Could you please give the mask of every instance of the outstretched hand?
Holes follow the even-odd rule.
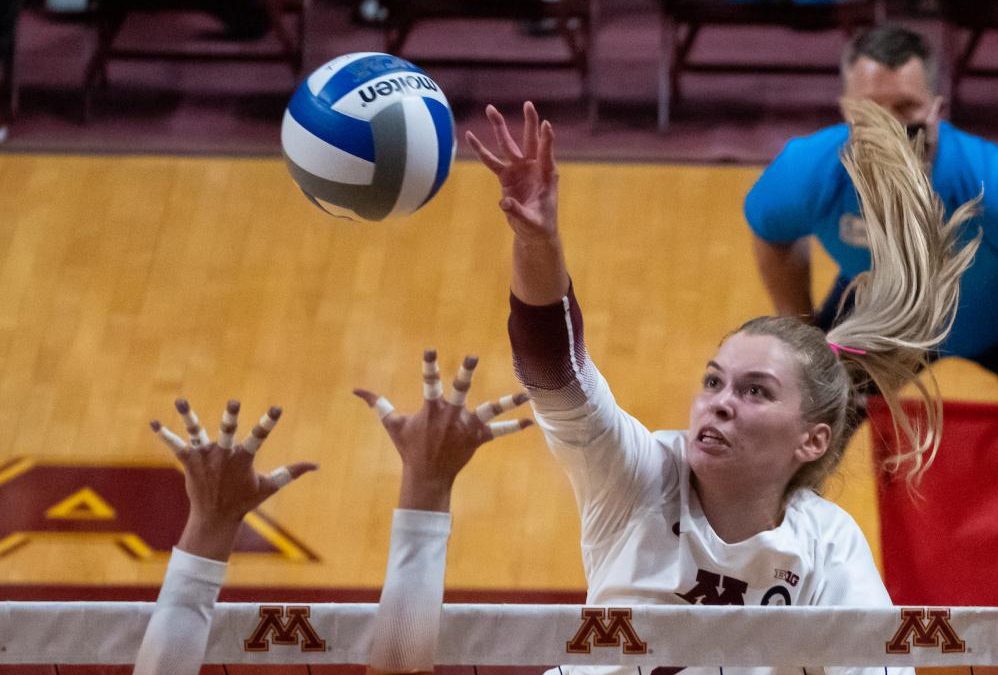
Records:
[[[497,437],[515,432],[532,425],[531,419],[491,422],[492,418],[529,401],[529,396],[523,392],[479,405],[473,412],[464,407],[477,357],[465,357],[450,394],[444,399],[436,351],[426,350],[423,361],[424,405],[416,413],[408,415],[398,413],[386,398],[364,389],[355,389],[354,393],[376,411],[403,461],[403,477],[399,508],[440,511],[448,511],[451,489],[456,476],[471,459],[479,446]]]
[[[553,153],[553,128],[547,120],[540,124],[536,109],[530,101],[523,105],[524,123],[521,145],[517,145],[504,118],[493,105],[486,106],[486,114],[494,132],[498,155],[489,150],[471,131],[466,132],[466,140],[481,160],[499,179],[502,195],[499,205],[516,235],[524,240],[549,239],[557,233],[557,196],[558,176]]]
[[[173,452],[184,468],[186,489],[190,502],[188,521],[178,547],[193,554],[220,560],[227,560],[243,517],[289,483],[305,473],[318,469],[317,465],[307,462],[295,463],[275,469],[268,474],[258,474],[253,465],[255,454],[276,424],[282,413],[281,408],[271,407],[243,441],[232,447],[240,405],[238,401],[229,401],[221,423],[218,441],[212,443],[186,399],[177,399],[176,406],[184,421],[189,437],[186,441],[156,420],[150,423],[152,428]]]

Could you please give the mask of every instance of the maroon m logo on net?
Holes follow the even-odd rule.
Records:
[[[961,640],[950,622],[950,609],[943,609],[903,608],[901,612],[901,624],[891,639],[886,644],[886,652],[890,654],[909,654],[911,646],[922,647],[941,647],[942,653],[962,653],[966,651],[965,641]]]
[[[631,622],[632,612],[631,608],[583,608],[581,612],[582,624],[572,639],[566,643],[566,652],[587,654],[591,653],[591,647],[613,647],[623,645],[623,654],[647,654],[647,643],[639,638]]]
[[[252,652],[261,651],[269,651],[271,644],[289,646],[299,645],[302,652],[325,651],[326,642],[320,638],[309,620],[310,606],[274,606],[262,605],[259,609],[260,620],[250,637],[244,640],[244,650]]]

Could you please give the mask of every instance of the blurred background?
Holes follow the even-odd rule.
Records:
[[[6,150],[271,154],[279,151],[278,126],[289,94],[304,75],[338,54],[368,50],[397,52],[422,66],[444,86],[460,127],[481,128],[481,109],[487,101],[510,108],[530,97],[558,125],[564,156],[583,159],[758,163],[770,161],[787,139],[838,121],[838,66],[842,48],[851,33],[875,21],[899,21],[924,33],[941,56],[941,90],[954,101],[951,117],[965,130],[991,138],[998,87],[985,74],[998,72],[998,20],[994,3],[959,0],[738,1],[652,0],[518,0],[511,2],[312,0],[251,0],[216,3],[194,1],[7,0],[6,98],[17,103],[16,117],[8,122]],[[669,133],[656,133],[665,114]]]

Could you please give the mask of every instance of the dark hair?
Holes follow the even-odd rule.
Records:
[[[938,66],[932,50],[927,41],[921,34],[898,25],[884,24],[869,29],[855,36],[847,45],[843,54],[842,65],[843,71],[854,64],[861,57],[866,57],[893,70],[905,65],[912,58],[919,58],[924,64],[930,86],[935,90],[938,73]]]

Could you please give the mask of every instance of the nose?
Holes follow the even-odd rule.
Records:
[[[732,391],[728,388],[723,389],[725,390],[720,391],[711,399],[709,407],[710,411],[718,418],[724,420],[729,420],[734,417],[735,411],[732,399]]]

